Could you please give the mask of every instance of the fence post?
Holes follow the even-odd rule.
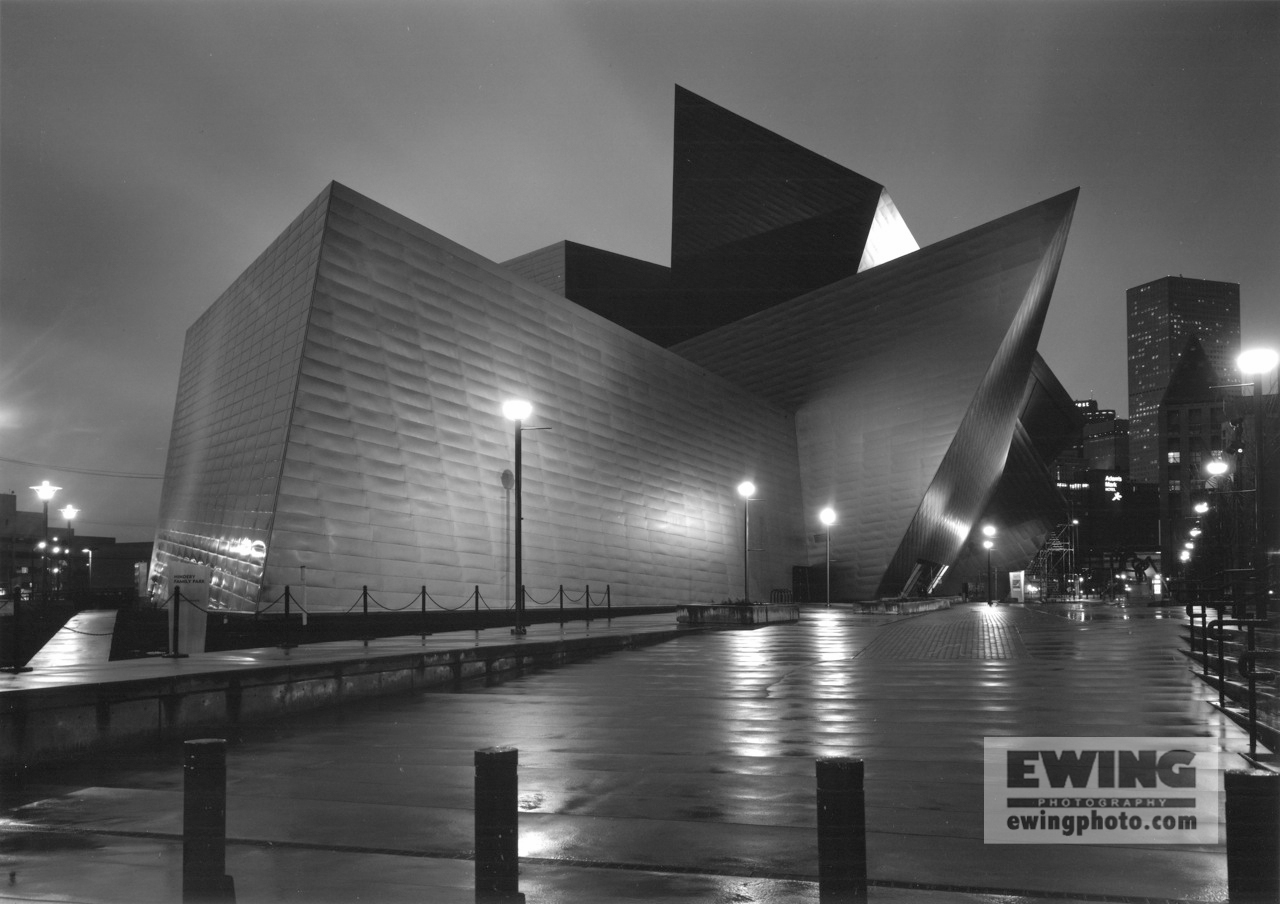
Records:
[[[585,587],[585,619],[588,626],[589,626],[591,619],[590,606],[591,608],[591,601],[589,583]]]
[[[368,605],[369,597],[367,585],[362,585],[362,595],[361,595],[363,610],[362,625],[363,641],[366,647],[370,639],[368,617],[369,612]]]
[[[422,638],[423,642],[428,632],[427,629],[428,625],[427,620],[427,593],[425,585],[422,585],[421,590]]]
[[[475,774],[475,895],[477,902],[524,902],[524,895],[518,891],[519,864],[518,859],[518,748],[504,746],[478,750],[474,752]]]
[[[1228,884],[1228,898],[1231,904],[1272,904],[1280,899],[1280,774],[1264,770],[1228,770],[1225,775],[1225,807]]]
[[[819,870],[819,899],[822,904],[863,904],[867,901],[867,866],[863,759],[849,757],[827,757],[816,760],[817,814]]]
[[[165,654],[165,658],[184,658],[188,655],[181,652],[179,644],[180,636],[180,609],[182,600],[179,588],[175,586],[171,603],[173,617],[170,642],[171,646],[170,652]]]
[[[287,584],[284,591],[284,616],[282,632],[283,638],[280,647],[287,650],[295,646],[290,640],[289,625],[291,614],[291,595],[290,588]]]
[[[606,609],[609,616],[611,619],[611,585],[606,585],[606,592],[605,596],[606,600]]]
[[[233,878],[226,875],[225,853],[226,831],[226,739],[198,739],[184,742],[183,859],[182,887],[184,904],[210,904],[235,901]]]
[[[559,600],[559,622],[562,627],[564,623],[564,590],[563,585],[559,585],[559,592],[558,596]]]

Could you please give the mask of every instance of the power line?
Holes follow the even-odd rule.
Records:
[[[88,469],[61,467],[28,461],[4,457],[0,457],[0,461],[9,463],[29,466],[57,472],[83,474],[95,476],[132,479],[162,480],[164,475],[159,475]]]

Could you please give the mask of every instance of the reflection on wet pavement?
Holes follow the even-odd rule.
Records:
[[[502,744],[519,748],[521,883],[530,901],[816,901],[814,759],[835,754],[865,758],[872,902],[998,900],[1224,900],[1223,846],[985,845],[982,840],[982,752],[984,736],[1190,736],[1215,738],[1226,752],[1245,749],[1243,734],[1214,709],[1178,651],[1180,620],[1170,617],[1074,619],[1043,607],[977,605],[905,617],[861,616],[837,609],[806,609],[800,624],[697,634],[487,686],[479,684],[371,701],[250,731],[231,745],[228,761],[228,864],[240,901],[471,901],[473,750]],[[9,892],[44,900],[165,902],[180,878],[181,767],[177,752],[162,750],[29,778],[5,791],[0,858],[19,877]],[[60,846],[59,833],[93,841],[82,848]],[[127,876],[130,897],[113,888]]]

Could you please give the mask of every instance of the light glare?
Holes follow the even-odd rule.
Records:
[[[1237,365],[1241,372],[1247,375],[1267,373],[1275,369],[1280,361],[1280,353],[1271,349],[1252,349],[1241,352],[1237,359]]]
[[[503,416],[508,419],[518,421],[522,421],[528,418],[531,414],[533,409],[531,403],[522,399],[514,399],[503,402],[502,409]]]
[[[34,490],[41,501],[49,501],[62,488],[57,486],[53,486],[46,480],[39,485],[30,487],[30,489]]]

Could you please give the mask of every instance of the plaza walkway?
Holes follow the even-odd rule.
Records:
[[[504,744],[519,748],[521,887],[529,902],[817,901],[814,759],[831,755],[857,755],[866,761],[871,902],[1225,901],[1224,846],[1100,845],[985,845],[982,838],[982,757],[986,735],[1208,737],[1224,752],[1222,768],[1241,768],[1247,738],[1210,705],[1211,697],[1180,652],[1180,611],[1096,606],[1052,610],[979,604],[907,617],[856,615],[840,609],[805,608],[800,624],[698,633],[492,684],[464,684],[298,716],[244,732],[228,751],[228,867],[240,902],[472,902],[473,750]],[[0,900],[155,903],[181,900],[182,773],[179,749],[121,755],[38,774],[6,786],[0,804]]]

